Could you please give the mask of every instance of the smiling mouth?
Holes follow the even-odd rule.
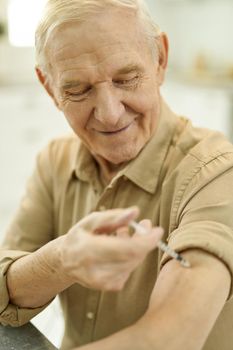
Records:
[[[123,131],[124,131],[129,128],[131,124],[130,124],[125,127],[117,130],[111,131],[97,131],[100,133],[104,135],[112,135],[117,134]]]

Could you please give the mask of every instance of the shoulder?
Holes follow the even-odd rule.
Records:
[[[80,141],[76,135],[71,134],[51,140],[41,151],[38,155],[37,160],[37,164],[39,168],[43,171],[49,172],[52,177],[57,177],[57,176],[66,178],[70,175],[75,166],[76,161],[78,152],[80,145]]]
[[[180,124],[181,124],[179,136],[177,138],[175,146],[182,152],[184,156],[189,155],[195,158],[200,161],[206,162],[210,159],[214,158],[220,154],[229,153],[233,153],[233,146],[231,142],[220,132],[208,129],[196,127],[192,125],[191,121],[185,118],[180,118]]]
[[[207,186],[216,192],[219,187],[222,191],[222,186],[230,181],[233,183],[233,145],[228,141],[224,135],[219,132],[200,128],[195,128],[188,120],[181,118],[179,131],[176,135],[176,138],[173,143],[173,150],[167,174],[163,184],[164,191],[170,189],[170,195],[173,199],[173,203],[177,209],[182,203],[186,203],[198,193],[203,192],[203,189]]]
[[[212,174],[218,174],[233,166],[233,144],[220,132],[207,129],[194,127],[191,122],[181,117],[181,124],[183,125],[174,145],[174,158],[179,158],[179,164],[177,164],[180,169],[182,175],[188,174],[197,174],[201,169],[208,168],[209,170],[208,177]]]
[[[70,135],[66,135],[51,140],[44,149],[44,152],[49,152],[51,156],[57,158],[66,156],[70,154],[73,150],[77,149],[80,143],[80,142],[77,136],[73,134],[68,134]]]
[[[206,129],[194,128],[190,122],[183,120],[181,124],[180,132],[173,142],[173,149],[168,171],[162,186],[162,201],[166,210],[169,202],[169,232],[173,232],[179,225],[184,218],[190,218],[194,221],[207,220],[214,222],[220,222],[224,219],[226,225],[232,228],[233,188],[233,145],[226,138],[223,134]]]

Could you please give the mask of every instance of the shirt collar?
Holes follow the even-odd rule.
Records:
[[[164,101],[162,101],[161,112],[159,117],[158,126],[153,136],[145,146],[137,157],[133,160],[123,169],[121,173],[128,178],[137,185],[142,188],[146,191],[150,193],[155,193],[158,183],[159,176],[165,160],[176,126],[177,119],[174,113],[172,112]]]
[[[74,165],[74,167],[72,170],[72,175],[77,177],[78,178],[83,181],[90,182],[91,179],[92,181],[94,177],[98,176],[98,172],[95,159],[93,157],[89,151],[84,144],[80,141]]]
[[[122,176],[124,176],[149,193],[154,193],[157,187],[159,176],[161,170],[175,130],[176,122],[176,116],[162,99],[160,116],[159,117],[158,126],[155,133],[136,158],[130,162],[127,166],[118,173],[112,181],[113,183]],[[98,172],[96,162],[89,151],[81,141],[78,148],[76,161],[72,174],[74,175],[83,181],[93,182],[93,178],[98,177]]]

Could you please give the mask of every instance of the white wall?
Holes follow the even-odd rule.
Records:
[[[20,85],[16,86],[0,87],[0,162],[1,166],[0,179],[0,232],[3,232],[13,213],[23,192],[26,180],[31,172],[34,164],[34,158],[41,148],[47,143],[49,139],[59,135],[70,131],[64,117],[55,107],[52,101],[39,85]]]
[[[146,0],[154,18],[161,27],[163,31],[167,32],[170,40],[170,52],[171,64],[182,69],[191,69],[196,57],[201,54],[205,56],[210,66],[220,70],[225,67],[229,67],[233,68],[233,47],[232,43],[233,23],[232,19],[233,11],[233,0]]]

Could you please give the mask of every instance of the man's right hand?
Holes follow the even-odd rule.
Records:
[[[158,241],[161,237],[163,231],[159,228],[152,228],[150,220],[144,220],[140,223],[147,228],[148,234],[143,236],[137,233],[131,236],[128,230],[128,224],[137,217],[138,213],[137,207],[133,207],[128,209],[116,209],[100,212],[95,212],[87,216],[69,230],[67,234],[51,241],[36,251],[21,258],[12,263],[7,272],[7,285],[11,303],[21,307],[34,308],[45,305],[56,295],[73,284],[78,283],[88,288],[102,290],[121,290],[134,269],[140,264],[148,253],[156,247]]]
[[[162,230],[159,228],[152,228],[151,224],[149,220],[145,220],[140,223],[148,229],[148,234],[143,236],[139,234],[129,235],[128,224],[138,216],[138,210],[136,206],[128,209],[116,209],[91,213],[70,229],[70,230],[60,241],[59,256],[62,273],[74,282],[89,288],[101,290],[114,291],[121,290],[132,272],[144,259],[148,253],[156,247],[158,241],[162,235]]]

